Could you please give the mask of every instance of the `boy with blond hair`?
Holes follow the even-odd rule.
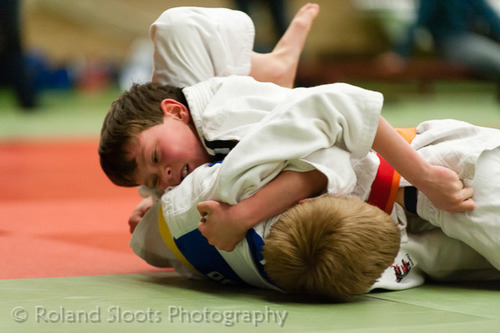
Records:
[[[370,290],[383,273],[394,261],[400,246],[400,232],[395,222],[383,211],[354,197],[337,197],[324,195],[297,205],[282,214],[265,239],[263,255],[266,262],[265,269],[271,280],[288,293],[306,295],[310,297],[332,301],[347,301]]]
[[[309,298],[320,298],[330,301],[345,301],[372,290],[374,284],[395,260],[396,255],[404,258],[409,254],[400,248],[400,231],[398,225],[383,211],[356,198],[348,198],[326,195],[304,201],[282,214],[266,219],[247,232],[246,236],[231,252],[223,251],[209,244],[197,229],[199,216],[196,207],[198,201],[213,197],[213,183],[221,169],[221,162],[212,165],[206,164],[196,169],[179,185],[167,191],[145,215],[134,231],[130,244],[135,253],[153,266],[162,267],[172,267],[183,276],[196,279],[208,278],[224,284],[247,284],[255,287],[303,295]],[[390,273],[378,286],[390,288],[394,285],[395,275]],[[413,286],[420,281],[411,275],[401,284]],[[270,187],[283,180],[287,171],[271,182]],[[286,276],[301,277],[290,281]]]

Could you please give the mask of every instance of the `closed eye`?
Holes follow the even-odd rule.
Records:
[[[152,157],[152,161],[154,164],[158,163],[158,152],[156,148],[153,151]]]

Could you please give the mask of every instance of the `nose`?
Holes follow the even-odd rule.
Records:
[[[177,185],[174,182],[172,168],[168,166],[162,169],[159,173],[160,178],[160,182],[159,187],[163,190],[164,190],[169,186]]]

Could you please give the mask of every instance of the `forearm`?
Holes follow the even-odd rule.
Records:
[[[232,207],[239,220],[243,222],[247,230],[254,226],[263,220],[278,214],[286,210],[296,204],[301,200],[316,195],[325,189],[327,185],[327,179],[325,175],[315,169],[314,171],[304,172],[285,171],[281,173],[272,181],[249,198]]]
[[[418,187],[429,171],[430,164],[423,159],[396,131],[381,115],[378,127],[372,147],[375,151],[379,154],[407,180],[414,185]]]

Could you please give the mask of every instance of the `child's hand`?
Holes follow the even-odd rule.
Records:
[[[153,199],[150,195],[149,197],[143,199],[136,207],[129,218],[128,222],[130,229],[130,233],[133,233],[134,230],[142,218],[151,207],[152,207],[153,203]]]
[[[472,199],[473,189],[469,187],[465,187],[463,182],[459,178],[456,172],[447,168],[433,165],[430,170],[429,176],[422,178],[426,180],[419,185],[413,184],[426,195],[429,200],[433,203],[436,208],[444,210],[450,213],[460,213],[474,210],[475,204]]]
[[[230,252],[233,251],[237,244],[244,239],[248,229],[238,216],[237,211],[233,206],[215,201],[206,201],[198,203],[197,208],[202,218],[198,228],[202,235],[207,238],[208,242],[212,245],[216,246],[218,249]]]

